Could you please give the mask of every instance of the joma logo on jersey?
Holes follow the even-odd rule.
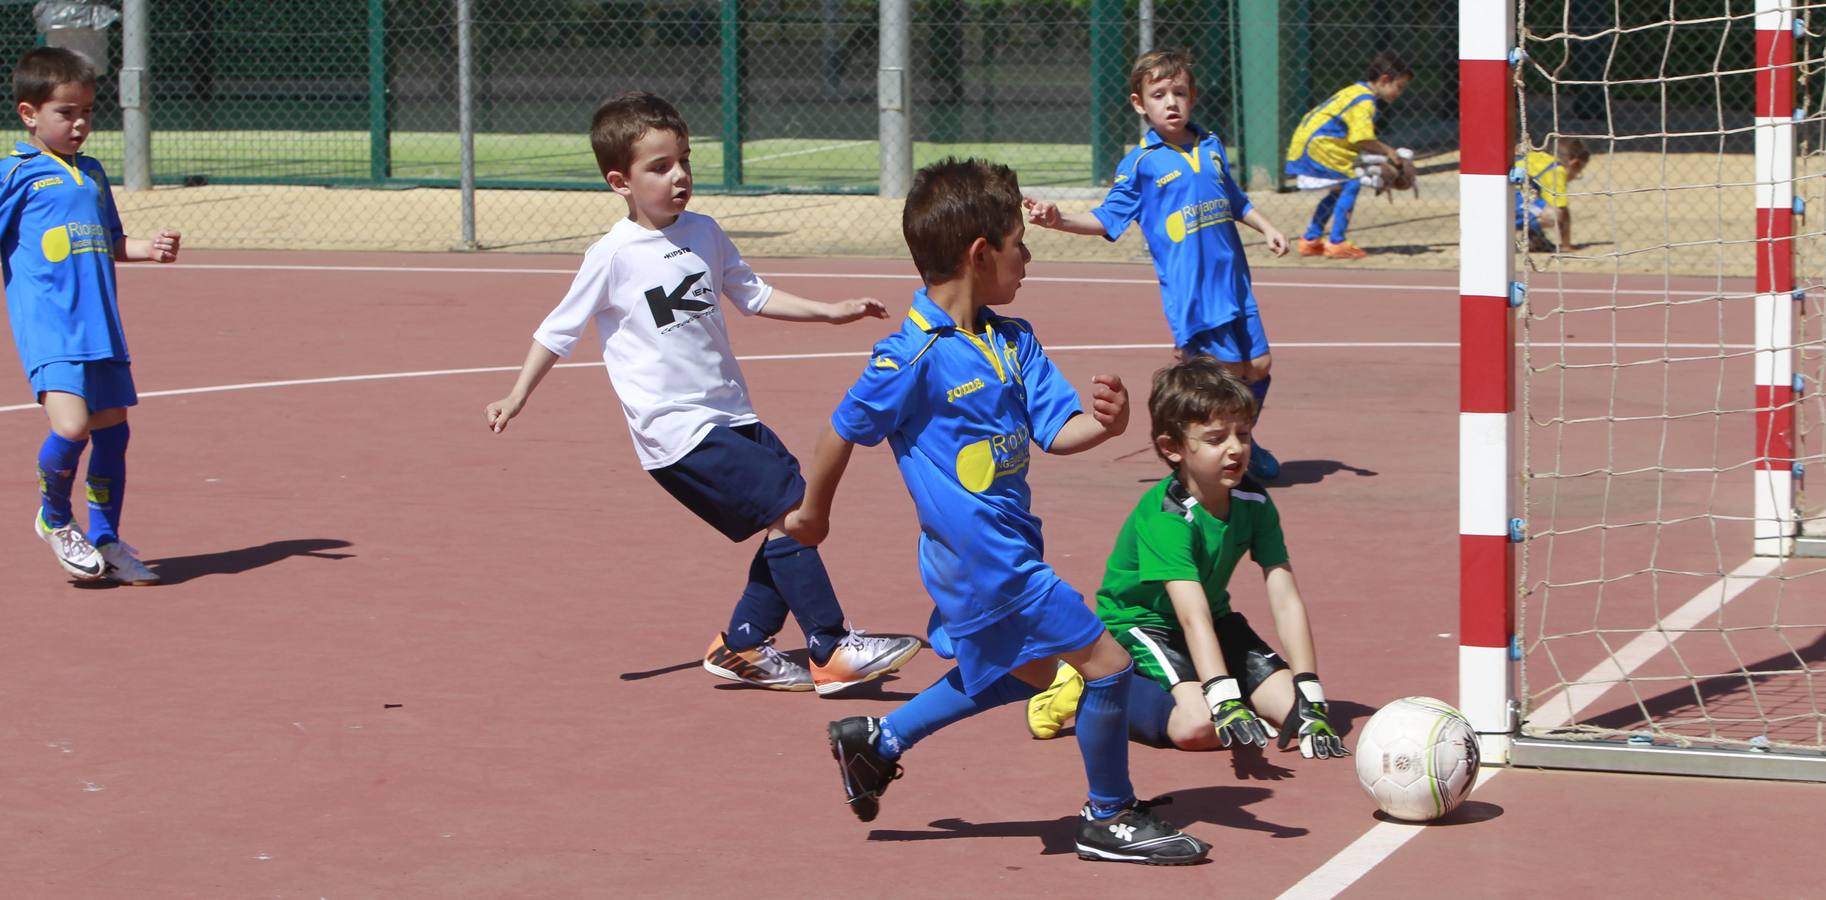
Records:
[[[1179,177],[1183,174],[1183,170],[1176,169],[1165,174],[1155,180],[1156,187],[1163,187]]]
[[[34,192],[41,189],[64,184],[63,178],[54,175],[31,182],[30,189]]]
[[[947,402],[953,402],[962,397],[981,389],[985,386],[983,381],[979,378],[950,388],[947,392]]]
[[[674,312],[698,313],[713,309],[713,303],[691,298],[712,293],[709,288],[696,286],[706,273],[700,272],[688,276],[669,292],[658,286],[647,290],[645,296],[657,326],[663,329],[678,322]]]

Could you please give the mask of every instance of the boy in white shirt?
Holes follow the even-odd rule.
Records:
[[[653,94],[632,91],[603,103],[592,118],[591,143],[607,185],[628,202],[628,216],[590,247],[569,291],[540,326],[509,396],[486,406],[487,425],[501,433],[556,361],[570,354],[586,326],[594,322],[603,344],[604,363],[623,408],[641,465],[681,503],[734,542],[765,531],[726,631],[714,638],[702,665],[718,677],[776,690],[834,693],[899,669],[917,653],[921,643],[914,637],[882,638],[849,629],[818,552],[786,535],[779,522],[802,498],[805,486],[796,459],[754,412],[716,299],[726,297],[741,313],[791,321],[846,323],[865,317],[887,318],[885,307],[872,297],[826,304],[801,298],[762,282],[712,218],[687,211],[692,185],[688,129],[675,107]],[[806,635],[811,671],[779,654],[772,642],[790,610]]]

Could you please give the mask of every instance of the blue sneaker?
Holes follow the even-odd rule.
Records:
[[[1255,444],[1247,468],[1247,475],[1255,480],[1263,482],[1270,482],[1278,478],[1281,471],[1281,464],[1273,454],[1260,444]]]

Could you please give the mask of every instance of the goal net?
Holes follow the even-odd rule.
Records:
[[[1514,78],[1518,130],[1516,278],[1524,298],[1516,322],[1515,458],[1519,467],[1515,613],[1520,763],[1562,750],[1631,761],[1595,767],[1736,774],[1758,754],[1801,764],[1785,777],[1824,777],[1826,742],[1826,560],[1809,558],[1826,526],[1826,230],[1826,3],[1517,0]],[[1563,189],[1553,174],[1574,171],[1580,142],[1590,159]],[[1527,210],[1541,227],[1530,240]]]

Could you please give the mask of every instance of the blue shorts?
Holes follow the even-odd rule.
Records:
[[[1515,224],[1517,228],[1525,227],[1532,232],[1540,230],[1539,216],[1546,207],[1545,201],[1538,196],[1531,201],[1527,200],[1521,192],[1517,191],[1515,195],[1516,199],[1516,219]]]
[[[934,652],[944,658],[955,658],[967,694],[975,695],[1027,663],[1088,647],[1105,631],[1104,625],[1085,603],[1082,595],[1061,579],[1045,593],[1009,615],[967,635],[955,638],[946,632],[935,611],[927,635]]]
[[[29,380],[36,400],[42,405],[44,393],[51,391],[73,394],[84,398],[91,414],[104,410],[137,405],[137,394],[128,362],[110,360],[70,361],[48,363],[32,371]]]
[[[739,426],[714,426],[694,449],[672,465],[649,471],[656,481],[679,502],[732,541],[740,542],[770,527],[803,498],[805,485],[796,459],[771,429],[758,422]]]
[[[1268,354],[1270,347],[1255,301],[1252,297],[1246,300],[1241,316],[1223,325],[1197,333],[1180,350],[1182,356],[1207,355],[1224,362],[1235,363],[1246,362]]]

